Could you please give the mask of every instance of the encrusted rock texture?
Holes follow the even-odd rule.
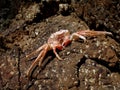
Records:
[[[0,89],[3,90],[120,90],[120,0],[108,0],[110,1],[102,0],[58,0],[54,1],[50,0],[27,0],[25,1],[21,0],[18,2],[14,0],[13,1],[5,0],[4,2],[0,1],[0,33]],[[112,33],[114,35],[104,35],[93,37],[87,37],[86,43],[80,39],[78,41],[74,41],[63,49],[62,51],[57,50],[58,53],[63,60],[58,60],[55,56],[52,50],[48,51],[43,61],[42,66],[36,66],[31,75],[31,77],[27,78],[27,72],[31,65],[39,54],[40,52],[34,55],[29,58],[26,58],[26,55],[28,55],[47,42],[48,39],[51,34],[62,29],[67,29],[71,33],[76,32],[79,30],[89,30],[87,29],[98,31],[107,31]],[[7,3],[9,1],[10,5],[8,8]]]

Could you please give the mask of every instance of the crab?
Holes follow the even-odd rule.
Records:
[[[30,67],[27,73],[27,76],[30,77],[32,70],[34,67],[35,66],[38,64],[40,67],[41,65],[41,64],[46,54],[49,50],[53,50],[54,53],[56,57],[60,60],[62,60],[62,58],[57,54],[56,49],[61,50],[71,42],[70,37],[70,32],[67,30],[60,30],[60,31],[53,33],[49,38],[46,44],[43,45],[36,50],[30,54],[26,56],[27,58],[30,57],[35,54],[39,52],[40,51],[41,51],[37,58],[35,60]]]
[[[27,76],[30,77],[32,72],[32,71],[36,65],[42,66],[41,65],[45,56],[48,51],[53,50],[53,51],[55,55],[58,59],[59,60],[63,60],[58,54],[56,51],[56,49],[60,50],[64,50],[62,49],[64,48],[68,45],[74,40],[78,40],[80,38],[84,40],[85,41],[86,41],[86,37],[90,36],[91,37],[101,35],[112,35],[112,33],[104,31],[99,31],[85,30],[81,30],[70,35],[70,32],[67,30],[62,30],[58,31],[52,34],[51,35],[48,40],[47,43],[46,43],[30,54],[26,56],[27,58],[39,52],[41,53],[38,55],[38,56],[32,64],[29,69],[27,73]]]

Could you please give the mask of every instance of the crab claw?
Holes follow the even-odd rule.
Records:
[[[72,34],[70,38],[70,40],[78,40],[80,38],[84,40],[85,41],[86,41],[86,37],[90,36],[88,37],[90,37],[104,35],[112,35],[112,33],[111,32],[101,31],[97,31],[85,30],[81,30],[77,32]]]

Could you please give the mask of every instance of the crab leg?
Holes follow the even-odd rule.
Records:
[[[80,38],[84,40],[85,42],[86,40],[85,36],[91,36],[92,37],[93,36],[104,35],[108,34],[106,35],[112,35],[112,33],[111,32],[101,31],[97,31],[85,30],[81,30],[77,32],[72,34],[70,38],[72,40],[76,40]]]
[[[87,39],[83,36],[77,33],[73,33],[70,38],[70,40],[78,40],[79,38],[84,40],[85,42],[86,40]]]
[[[28,55],[26,55],[26,58],[28,58],[36,54],[40,51],[46,46],[44,45],[43,45],[40,47],[39,48]]]
[[[27,76],[30,77],[34,67],[38,64],[36,63],[39,63],[39,67],[40,66],[43,60],[43,59],[45,56],[48,50],[49,47],[46,43],[43,48],[44,48],[35,60],[30,67],[27,73]]]
[[[55,55],[59,60],[64,60],[61,58],[59,58],[61,57],[57,54],[56,49],[57,48],[53,48],[53,51]]]
[[[82,31],[78,31],[77,34],[79,34],[83,36],[93,36],[104,35],[109,34],[107,35],[112,35],[112,33],[110,32],[102,31],[98,31],[86,30],[80,30]]]

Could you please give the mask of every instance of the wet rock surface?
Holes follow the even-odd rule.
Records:
[[[62,29],[67,29],[71,33],[75,32],[79,30],[85,30],[89,29],[89,26],[82,20],[77,16],[74,12],[69,15],[65,16],[59,14],[44,16],[46,17],[42,21],[38,15],[43,16],[41,7],[46,8],[38,3],[31,3],[22,7],[16,16],[12,21],[8,29],[1,32],[0,37],[0,88],[4,90],[5,89],[11,89],[40,90],[115,90],[119,90],[120,88],[120,51],[120,44],[116,41],[116,37],[112,36],[105,36],[87,37],[87,41],[85,42],[81,40],[74,41],[69,45],[61,51],[57,51],[63,60],[62,61],[57,59],[52,51],[52,50],[48,52],[43,62],[41,67],[37,66],[33,71],[30,80],[26,75],[29,68],[39,53],[29,58],[24,57],[29,54],[38,48],[42,45],[47,42],[47,40],[51,34]],[[59,9],[52,9],[54,13]],[[92,21],[89,17],[89,21],[93,22]],[[106,30],[105,27],[101,29]],[[72,6],[76,5],[74,1],[74,5]],[[61,2],[57,2],[58,4]],[[64,11],[61,12],[64,13]],[[115,31],[110,31],[113,32]]]

